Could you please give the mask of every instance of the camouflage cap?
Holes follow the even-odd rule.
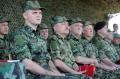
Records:
[[[84,26],[85,27],[89,25],[91,25],[93,24],[89,21],[85,21]]]
[[[10,22],[10,20],[9,20],[5,17],[4,16],[0,16],[0,23],[5,22]]]
[[[82,19],[79,18],[79,17],[75,17],[77,18],[74,18],[70,20],[68,20],[69,24],[72,25],[72,24],[80,22],[83,23]]]
[[[40,6],[39,2],[37,0],[33,1],[29,0],[30,1],[27,1],[23,8],[24,8],[24,12],[28,10],[35,10],[36,9],[45,10],[45,8]]]
[[[52,18],[51,22],[52,26],[58,23],[61,23],[65,21],[69,21],[68,20],[65,16],[56,16]]]
[[[48,29],[49,29],[47,25],[45,23],[41,23],[38,27],[37,30]]]

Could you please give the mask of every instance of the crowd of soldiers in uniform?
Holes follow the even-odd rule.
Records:
[[[120,36],[117,34],[115,34],[113,39],[113,33],[109,30],[108,29],[107,24],[105,21],[101,21],[94,24],[89,21],[84,21],[78,17],[76,17],[72,19],[68,19],[64,16],[56,16],[52,17],[50,21],[53,34],[49,35],[48,34],[50,27],[43,23],[41,23],[43,10],[45,12],[45,8],[41,7],[38,1],[27,1],[25,7],[24,5],[23,13],[23,17],[25,21],[24,25],[19,27],[13,32],[11,37],[12,41],[9,41],[9,39],[6,39],[6,35],[8,34],[9,28],[8,26],[10,21],[6,18],[2,16],[0,16],[0,62],[1,60],[0,67],[0,79],[120,79],[120,46],[120,39],[119,41]],[[80,69],[84,66],[92,66],[92,76],[85,74],[87,71],[88,73],[87,69]],[[20,60],[19,62],[15,62],[11,65],[9,61],[8,67],[2,64],[4,60]]]

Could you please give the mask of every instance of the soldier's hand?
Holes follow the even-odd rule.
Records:
[[[76,71],[80,70],[79,69],[79,67],[76,63],[73,65],[73,69]]]
[[[55,73],[54,76],[65,76],[65,74],[59,73]]]
[[[80,71],[75,74],[82,74],[86,72],[87,71]]]
[[[114,67],[110,67],[108,71],[113,71],[117,70],[117,68],[113,66]]]
[[[97,65],[98,64],[98,60],[96,59],[92,59],[92,64]]]
[[[115,67],[118,69],[120,69],[120,65],[115,64]]]

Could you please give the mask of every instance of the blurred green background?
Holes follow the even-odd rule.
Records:
[[[65,16],[69,18],[77,17],[78,16],[83,19],[85,20],[89,20],[93,22],[96,22],[100,20],[106,20],[107,18],[107,14],[110,13],[118,13],[120,10],[120,0],[38,0],[41,6],[45,7],[47,9],[44,13],[43,11],[43,22],[44,22],[49,25],[50,25],[50,18],[53,16],[57,15],[61,15]],[[14,28],[18,27],[23,24],[24,20],[22,16],[22,8],[21,6],[28,0],[0,0],[0,15],[8,16],[6,17],[9,18],[12,22],[10,24],[10,28],[12,32],[14,29]]]

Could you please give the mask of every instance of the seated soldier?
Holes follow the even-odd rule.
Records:
[[[66,17],[60,16],[56,16],[52,18],[51,24],[53,29],[54,35],[52,35],[52,37],[50,39],[50,47],[51,53],[50,51],[51,57],[56,67],[62,72],[67,73],[71,73],[71,75],[73,74],[77,74],[80,76],[77,78],[82,79],[83,79],[83,75],[82,74],[81,76],[82,72],[77,72],[76,70],[78,69],[78,65],[76,64],[75,59],[71,50],[71,47],[69,43],[66,38],[69,33],[69,28],[68,23]],[[72,76],[70,76],[74,78],[75,76],[74,75]]]
[[[70,20],[69,19],[70,29],[71,27],[70,31],[69,40],[71,47],[73,53],[75,57],[77,63],[82,64],[97,64],[97,60],[95,58],[91,58],[89,57],[88,59],[87,55],[84,50],[83,45],[82,47],[81,37],[83,30],[83,21],[79,18],[78,17]],[[91,57],[93,54],[92,52]]]
[[[111,42],[107,41],[106,40],[107,36],[108,38],[108,29],[106,24],[107,23],[103,21],[101,22],[96,23],[95,28],[94,26],[95,33],[96,31],[96,36],[93,38],[92,43],[95,44],[96,48],[97,46],[98,52],[98,53],[102,62],[107,65],[111,67],[110,71],[111,70],[115,72],[110,73],[112,72],[108,72],[109,73],[106,72],[104,73],[108,73],[106,75],[107,78],[111,78],[118,79],[120,78],[119,73],[120,75],[119,70],[120,66],[115,63],[118,59],[119,61],[119,56],[116,49],[115,48]]]
[[[48,46],[47,42],[48,44],[47,40],[48,42],[48,37],[49,33],[47,32],[49,32],[49,28],[48,27],[45,23],[41,23],[37,28],[37,32],[42,38],[46,43],[47,45]],[[59,72],[57,68],[55,66],[51,60],[49,62],[50,69],[54,71]],[[46,48],[48,49],[48,47]],[[49,50],[48,51],[49,53]],[[48,53],[48,55],[49,55],[49,54]]]
[[[25,64],[25,68],[29,71],[27,74],[28,79],[33,79],[33,78],[37,79],[38,77],[38,79],[42,77],[47,77],[46,75],[48,75],[48,77],[56,76],[64,76],[64,74],[60,74],[60,73],[55,71],[49,70],[49,66],[48,63],[50,59],[50,56],[48,54],[46,45],[46,41],[44,41],[44,39],[36,33],[36,30],[38,26],[41,22],[42,18],[42,12],[46,9],[42,7],[41,7],[39,3],[37,2],[39,1],[27,1],[25,7],[24,5],[23,16],[25,20],[25,24],[21,27],[18,28],[15,32],[13,36],[14,37],[13,40],[14,38],[13,47],[14,45],[13,49],[15,53],[16,57],[16,59],[22,60],[20,61]]]
[[[120,46],[119,48],[120,42],[120,35],[118,34],[114,34],[114,38],[112,32],[110,31],[108,31],[108,35],[107,35],[106,39],[108,42],[113,44],[113,48],[114,46],[115,48],[116,49],[119,56],[120,58]],[[120,64],[120,59],[117,61],[115,62],[118,64]]]
[[[11,46],[11,44],[6,37],[7,33],[8,35],[9,29],[8,25],[10,21],[5,17],[1,16],[0,17],[0,79],[25,79],[24,68],[23,64],[19,63],[21,62],[16,62],[12,61],[12,53],[13,53],[10,48]]]
[[[49,30],[47,29],[49,29],[47,25],[45,23],[41,23],[38,27],[37,30],[38,34],[42,36],[47,40],[49,33],[48,34]]]
[[[84,51],[87,55],[87,57],[94,58],[96,58],[98,60],[98,64],[95,64],[96,68],[97,67],[95,75],[95,78],[98,78],[103,79],[101,78],[105,75],[103,74],[98,71],[107,70],[112,70],[112,68],[101,62],[101,60],[98,53],[98,49],[96,48],[94,44],[92,44],[92,39],[94,35],[94,32],[93,27],[94,27],[92,23],[89,21],[85,21],[83,29],[82,41],[81,42],[83,46],[84,50]]]

